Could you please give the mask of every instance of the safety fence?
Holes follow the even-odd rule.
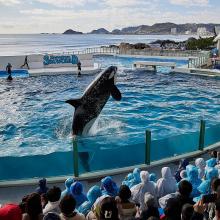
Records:
[[[211,53],[207,51],[208,52],[203,52],[196,57],[189,58],[188,64],[188,68],[200,68],[204,66],[207,66],[210,58],[211,57]]]
[[[94,172],[112,169],[123,168],[143,164],[150,165],[154,161],[158,161],[166,158],[170,158],[187,153],[192,153],[198,151],[202,151],[207,147],[220,141],[220,124],[206,128],[204,120],[201,120],[199,128],[197,132],[192,132],[157,140],[152,140],[151,135],[151,131],[147,130],[142,133],[131,133],[127,134],[125,133],[115,134],[110,137],[103,136],[99,137],[88,137],[83,139],[73,140],[73,149],[74,167],[73,165],[74,175],[77,177],[86,172]]]
[[[201,152],[207,147],[220,141],[220,124],[212,126],[206,128],[203,119],[198,127],[198,131],[187,133],[156,140],[151,138],[151,131],[149,130],[140,132],[116,133],[109,135],[105,135],[86,137],[79,137],[73,141],[66,151],[58,151],[43,155],[11,156],[0,157],[0,181],[11,180],[29,179],[47,177],[64,177],[68,175],[79,177],[86,173],[98,172],[102,171],[103,175],[107,171],[120,168],[125,169],[132,166],[143,165],[149,165],[153,162],[158,161],[158,163],[162,160],[174,157],[178,155],[180,156],[186,153]]]
[[[189,50],[169,49],[161,49],[157,48],[153,49],[152,48],[138,49],[125,49],[117,47],[95,47],[91,48],[88,48],[80,50],[76,50],[70,53],[77,54],[111,54],[130,55],[134,55],[153,56],[159,56],[178,57],[194,57],[194,58],[198,57],[202,57],[206,56],[209,52],[196,50]]]

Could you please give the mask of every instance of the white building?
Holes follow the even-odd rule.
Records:
[[[220,26],[215,26],[215,31],[217,35],[220,34]]]
[[[206,35],[207,31],[207,29],[205,27],[201,27],[197,29],[197,34],[198,36],[202,36]]]
[[[171,33],[172,35],[176,35],[177,33],[177,28],[171,28]]]

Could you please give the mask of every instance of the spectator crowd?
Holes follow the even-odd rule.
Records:
[[[210,159],[205,161],[204,158],[198,158],[194,161],[189,161],[186,159],[182,159],[177,170],[173,174],[168,166],[161,169],[161,177],[157,178],[157,174],[136,168],[126,176],[122,183],[118,186],[111,176],[107,176],[100,181],[100,186],[94,185],[85,193],[81,182],[73,179],[75,178],[68,178],[65,182],[65,190],[61,191],[59,187],[55,186],[48,188],[46,179],[39,180],[39,185],[33,193],[24,196],[19,204],[12,203],[2,204],[0,211],[0,220],[97,220],[160,220],[220,220],[220,180],[219,176],[220,166],[220,153],[214,151],[210,153]]]

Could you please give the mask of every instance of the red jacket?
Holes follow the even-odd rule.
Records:
[[[22,220],[22,212],[19,206],[15,204],[8,204],[4,205],[1,209],[0,207],[0,219],[3,220]]]

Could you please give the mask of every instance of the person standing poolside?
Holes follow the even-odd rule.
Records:
[[[19,68],[24,68],[22,67],[27,66],[28,70],[29,68],[27,56],[25,56],[25,59],[24,64]]]
[[[78,70],[78,77],[81,76],[81,62],[79,60],[77,64]]]
[[[6,65],[6,70],[8,74],[7,80],[12,80],[13,79],[11,75],[12,71],[12,67],[11,63],[8,63],[7,67]]]

